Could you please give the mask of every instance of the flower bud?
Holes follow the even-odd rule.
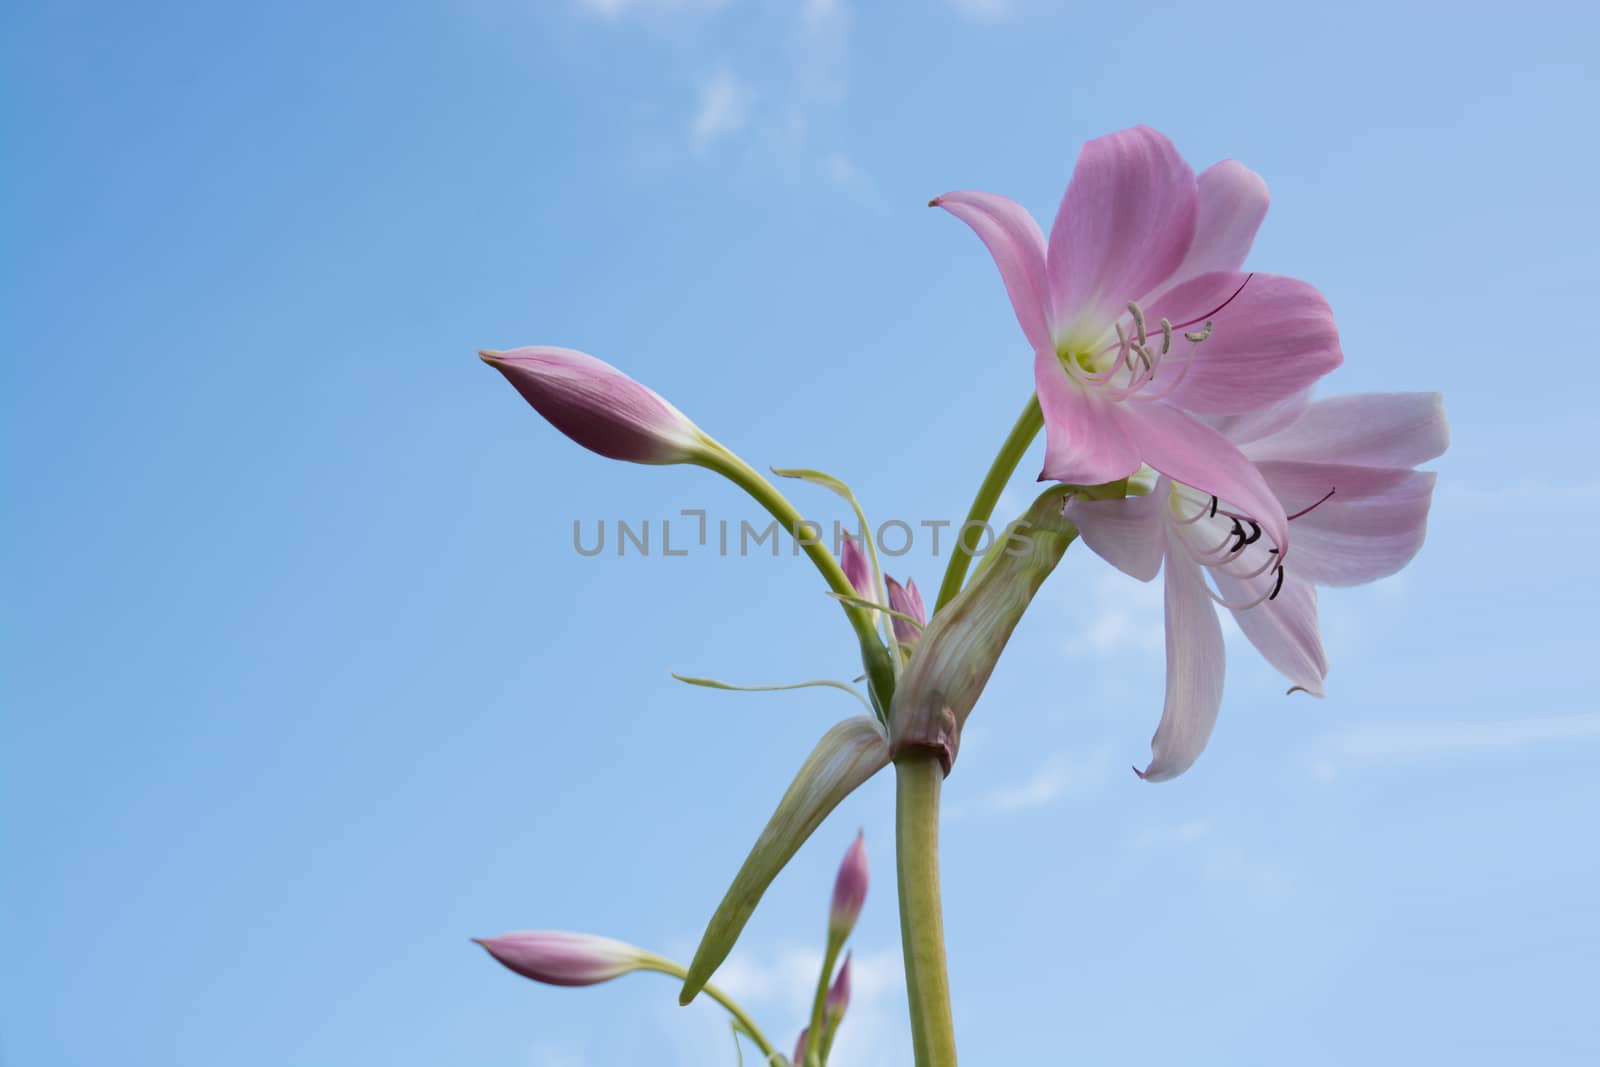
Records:
[[[696,426],[664,398],[601,360],[576,350],[545,346],[532,346],[503,351],[483,351],[479,357],[502,373],[518,392],[553,426],[580,445],[608,458],[648,464],[669,464],[693,461],[708,450],[707,440]]]
[[[516,973],[536,981],[557,986],[585,986],[604,982],[647,966],[655,957],[634,946],[604,937],[560,931],[520,931],[475,941],[500,963]]]
[[[915,619],[920,624],[926,625],[926,611],[922,597],[913,580],[909,580],[903,588],[894,578],[887,578],[889,605],[892,610]],[[921,628],[899,618],[894,618],[893,623],[896,640],[903,644],[909,644],[920,636]]]
[[[851,955],[847,953],[844,961],[827,994],[825,1010],[831,1026],[836,1026],[847,1010],[851,991]]]
[[[868,887],[868,864],[864,844],[864,834],[858,832],[858,837],[847,852],[837,873],[832,899],[829,922],[829,938],[837,944],[842,944],[853,928],[861,912]]]
[[[804,1067],[807,1050],[809,1027],[801,1031],[797,1039],[792,1060],[793,1067]]]
[[[877,594],[874,584],[870,562],[854,538],[849,535],[844,535],[840,564],[846,576],[859,597],[872,602],[877,603]]]

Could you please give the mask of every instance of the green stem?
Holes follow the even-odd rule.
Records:
[[[791,536],[796,536],[805,521],[797,509],[762,475],[725,447],[707,437],[710,453],[696,462],[722,475],[744,490],[774,517]],[[894,684],[894,674],[887,649],[878,636],[874,614],[863,609],[845,605],[846,614],[858,638],[873,700],[881,718],[885,719]],[[831,589],[842,596],[854,598],[857,592],[828,548],[819,540],[796,538]]]
[[[910,749],[896,760],[897,797],[896,818],[897,870],[903,947],[916,1067],[955,1067],[957,1061],[944,945],[938,859],[938,818],[943,769],[931,752]]]
[[[826,1058],[823,1022],[827,994],[830,986],[834,968],[842,942],[835,939],[830,932],[815,994],[808,1032],[806,1060],[813,1067],[821,1067]],[[808,1067],[796,1063],[793,1067]]]
[[[713,984],[707,983],[703,988],[704,992],[730,1013],[739,1026],[755,1043],[769,1063],[779,1054],[742,1007],[723,991]],[[686,969],[670,960],[659,957],[653,957],[648,961],[640,964],[640,969],[658,972],[683,980],[687,974]]]
[[[959,593],[972,558],[972,553],[963,549],[961,543],[968,523],[987,523],[999,498],[1021,459],[1043,426],[1043,418],[1037,395],[1032,395],[1000,449],[978,490],[954,545],[934,608],[935,614]]]

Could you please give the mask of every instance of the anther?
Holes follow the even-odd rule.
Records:
[[[1130,300],[1126,305],[1134,320],[1137,336],[1141,345],[1147,343],[1147,334],[1144,316],[1141,308],[1136,302]]]
[[[1208,319],[1203,330],[1198,332],[1190,331],[1184,334],[1185,338],[1192,343],[1197,344],[1201,343],[1208,339],[1213,327],[1213,322]]]
[[[1160,320],[1163,338],[1161,353],[1164,356],[1169,353],[1173,336],[1173,329],[1172,325],[1168,319],[1164,317]]]
[[[1219,502],[1217,496],[1213,495],[1212,494],[1209,512],[1209,517],[1213,518],[1216,516]]]
[[[1284,569],[1281,564],[1277,569],[1277,577],[1273,590],[1269,595],[1267,599],[1270,601],[1276,599],[1282,589],[1284,578]]]
[[[1247,544],[1245,532],[1240,520],[1236,516],[1232,521],[1232,534],[1238,539],[1233,548],[1234,553],[1240,551]]]
[[[1261,538],[1262,530],[1261,526],[1253,520],[1247,520],[1252,528],[1250,535],[1244,539],[1243,545],[1247,546],[1254,543]]]

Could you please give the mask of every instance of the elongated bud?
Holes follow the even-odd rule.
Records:
[[[825,1011],[831,1026],[836,1026],[847,1010],[851,991],[851,954],[847,953],[844,961],[827,994]]]
[[[503,351],[480,351],[480,358],[503,374],[519,393],[554,427],[583,447],[609,458],[647,464],[672,464],[692,461],[707,453],[707,439],[688,418],[658,394],[597,358],[575,350],[545,346],[532,346]]]
[[[805,1063],[808,1041],[809,1027],[801,1031],[797,1039],[792,1060],[794,1067],[805,1067]]]
[[[876,603],[877,596],[869,560],[854,538],[845,534],[841,553],[840,564],[846,576],[859,597]]]
[[[926,611],[922,597],[913,580],[908,580],[903,588],[894,578],[886,578],[890,609],[917,620],[919,624],[926,625]],[[920,637],[921,629],[900,618],[894,618],[893,623],[896,639],[903,644],[908,644]]]
[[[829,939],[840,945],[848,937],[862,910],[868,887],[869,873],[863,833],[858,832],[858,836],[847,852],[839,868],[833,892],[829,922]]]
[[[521,931],[475,940],[495,959],[513,972],[542,983],[560,986],[586,986],[608,981],[641,968],[655,959],[651,954],[620,941],[586,934],[557,931]]]

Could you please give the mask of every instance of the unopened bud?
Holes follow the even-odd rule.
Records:
[[[851,955],[847,953],[844,961],[827,994],[825,1011],[831,1025],[836,1026],[847,1010],[851,991]]]
[[[587,986],[607,981],[640,969],[656,958],[634,946],[604,937],[560,931],[521,931],[475,940],[495,959],[513,972],[542,983],[560,986]]]
[[[863,834],[858,832],[858,837],[847,852],[839,868],[834,887],[829,922],[829,938],[837,944],[842,944],[853,928],[862,910],[869,882],[868,864]]]
[[[860,598],[876,603],[877,599],[870,562],[854,538],[847,534],[843,539],[840,562],[841,567]]]
[[[916,640],[921,634],[921,627],[926,624],[926,611],[923,599],[913,580],[908,580],[903,588],[894,578],[887,578],[889,605],[892,610],[916,620],[918,626],[896,616],[893,620],[894,631],[897,640],[903,644],[908,644]]]

